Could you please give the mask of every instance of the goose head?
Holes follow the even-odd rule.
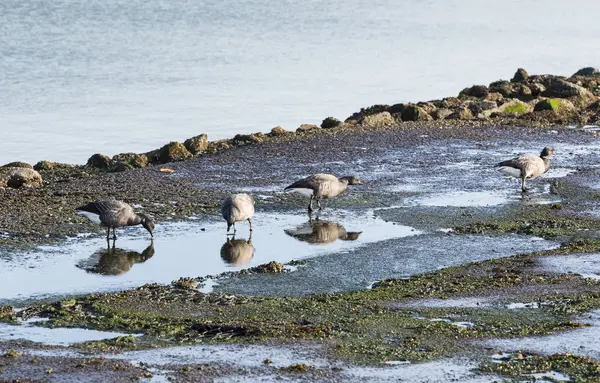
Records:
[[[542,151],[540,155],[541,158],[550,158],[553,154],[554,156],[554,152],[552,147],[545,147]]]
[[[339,181],[348,185],[362,185],[362,183],[359,178],[358,176],[347,176],[339,178]]]
[[[151,234],[151,237],[153,237],[153,233],[155,226],[154,227],[154,222],[147,216],[143,214],[139,214],[137,215],[141,218],[141,222],[140,222],[145,229]]]

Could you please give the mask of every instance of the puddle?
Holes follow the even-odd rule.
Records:
[[[539,302],[531,302],[527,303],[511,303],[504,306],[508,309],[536,309],[541,307],[539,306],[541,306]]]
[[[554,371],[550,371],[550,372],[530,374],[525,376],[529,376],[533,377],[535,382],[566,382],[571,381],[569,377],[563,374]]]
[[[439,207],[450,206],[456,207],[485,206],[492,206],[504,204],[509,202],[508,194],[504,192],[484,191],[469,192],[467,191],[454,191],[456,192],[443,193],[414,198],[408,198],[405,202],[411,205],[415,205]]]
[[[542,257],[537,260],[540,270],[556,273],[571,273],[578,274],[585,278],[600,279],[600,253],[594,253],[592,254],[575,254],[557,257]]]
[[[540,337],[531,337],[511,339],[493,339],[484,342],[485,345],[490,347],[499,348],[505,351],[523,351],[549,355],[557,353],[571,353],[575,355],[588,357],[596,360],[600,360],[600,343],[595,341],[590,341],[597,339],[600,334],[600,310],[596,310],[579,318],[578,322],[588,323],[592,327],[581,327],[573,330],[557,333],[553,335]]]
[[[466,298],[435,299],[434,298],[417,300],[405,304],[404,307],[415,307],[438,308],[477,308],[492,307],[491,298],[481,297],[468,297]]]
[[[79,343],[103,340],[129,335],[130,334],[117,333],[75,328],[48,328],[35,326],[31,320],[18,325],[11,325],[0,322],[0,341],[24,340],[48,345],[63,346],[67,346]]]
[[[162,225],[157,228],[154,241],[150,241],[143,229],[131,228],[119,230],[120,236],[114,245],[107,245],[105,238],[87,238],[72,240],[57,246],[46,246],[35,252],[0,255],[0,301],[79,294],[137,287],[145,283],[169,283],[182,277],[199,277],[252,267],[272,261],[284,263],[294,260],[320,256],[330,253],[351,250],[374,242],[421,234],[410,227],[389,223],[374,217],[372,212],[362,215],[341,211],[329,211],[318,220],[314,219],[310,224],[306,215],[258,214],[253,221],[254,230],[250,238],[247,225],[239,224],[236,238],[226,237],[226,223],[219,221],[206,221],[198,220]]]

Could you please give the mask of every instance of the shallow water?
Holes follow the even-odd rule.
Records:
[[[122,289],[152,282],[168,283],[181,277],[199,277],[243,269],[272,261],[287,262],[356,248],[374,242],[395,238],[417,235],[421,233],[409,227],[385,222],[368,214],[360,214],[338,211],[313,220],[313,227],[309,224],[307,214],[262,214],[255,216],[253,233],[250,239],[247,223],[238,223],[238,234],[233,238],[227,235],[225,222],[195,220],[183,223],[173,223],[157,227],[154,241],[150,241],[146,232],[140,228],[122,229],[114,247],[112,243],[108,246],[104,238],[77,239],[58,246],[46,246],[35,252],[24,254],[0,254],[0,300],[14,300]]]
[[[130,335],[122,333],[73,328],[49,328],[37,326],[32,321],[14,325],[0,323],[0,341],[24,340],[48,345],[67,346],[79,343],[109,339],[121,336]]]
[[[596,253],[590,254],[574,254],[557,257],[551,257],[541,258],[537,261],[540,268],[544,271],[548,271],[558,273],[571,273],[578,274],[585,278],[600,279],[600,254]]]

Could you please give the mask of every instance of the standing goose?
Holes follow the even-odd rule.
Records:
[[[100,200],[102,201],[92,202],[77,208],[78,214],[86,217],[93,222],[101,225],[107,227],[107,241],[110,237],[110,229],[113,228],[113,239],[116,239],[115,229],[119,227],[128,226],[132,226],[140,224],[149,231],[153,238],[154,223],[150,218],[143,214],[136,214],[131,206],[124,202],[116,200]]]
[[[222,216],[227,222],[227,233],[233,225],[235,235],[236,230],[235,226],[235,222],[247,220],[250,226],[250,231],[252,231],[252,222],[251,220],[255,211],[253,198],[249,195],[245,193],[239,193],[227,197],[222,204],[221,209]]]
[[[348,185],[360,185],[362,184],[357,176],[349,176],[338,178],[334,175],[328,174],[316,174],[297,181],[283,190],[286,191],[294,191],[306,196],[310,197],[308,208],[309,213],[313,210],[312,205],[313,199],[317,200],[318,209],[322,209],[320,202],[321,198],[331,198],[344,193]]]
[[[527,192],[526,183],[526,178],[535,178],[547,172],[550,167],[550,158],[554,153],[552,147],[545,147],[539,156],[532,154],[525,155],[498,163],[494,167],[499,167],[499,171],[506,175],[521,179],[521,184],[522,192]]]

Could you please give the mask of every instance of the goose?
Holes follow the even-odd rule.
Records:
[[[339,239],[345,241],[353,241],[357,239],[362,232],[347,232],[343,226],[337,223],[327,221],[315,220],[309,220],[309,222],[301,225],[294,229],[289,229],[283,230],[286,234],[300,241],[312,244],[327,244],[335,242]]]
[[[131,206],[124,202],[116,200],[102,200],[100,201],[92,202],[76,208],[78,215],[84,216],[93,222],[101,225],[107,227],[107,242],[110,237],[110,229],[113,228],[113,239],[116,239],[115,229],[119,227],[128,226],[132,226],[141,224],[150,234],[153,238],[154,225],[153,221],[147,216],[141,213],[136,214]]]
[[[253,198],[249,195],[245,193],[239,193],[228,196],[223,202],[221,208],[222,217],[227,221],[227,233],[233,225],[234,235],[236,231],[235,222],[247,220],[250,226],[250,231],[252,231],[252,218],[255,211]]]
[[[229,264],[236,265],[241,265],[246,264],[252,259],[254,255],[255,249],[251,241],[252,237],[251,234],[248,240],[244,239],[227,238],[226,242],[222,245],[220,252],[221,257],[223,261]]]
[[[345,192],[348,185],[360,185],[362,184],[357,176],[347,176],[338,178],[334,175],[328,174],[316,174],[297,181],[285,188],[284,191],[298,192],[303,195],[310,197],[308,208],[309,213],[313,210],[312,206],[314,198],[317,202],[318,207],[320,211],[322,208],[320,202],[324,197],[325,199],[335,197]]]
[[[111,247],[108,240],[106,249],[100,249],[90,256],[90,258],[77,264],[77,267],[85,270],[90,273],[105,275],[121,275],[127,273],[132,267],[135,264],[144,262],[151,258],[155,253],[153,241],[143,252],[131,251],[115,247],[115,241]]]
[[[499,167],[499,171],[505,175],[521,179],[521,186],[522,192],[527,192],[526,183],[526,178],[535,178],[547,172],[550,167],[550,158],[554,153],[552,147],[545,147],[542,151],[539,156],[532,154],[525,155],[501,162],[495,165],[495,167]]]

